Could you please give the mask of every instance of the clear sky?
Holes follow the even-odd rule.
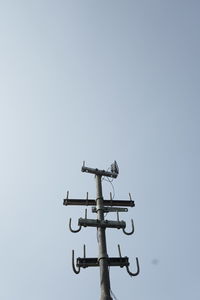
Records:
[[[99,269],[83,269],[79,275],[74,274],[71,267],[71,250],[75,249],[76,256],[82,256],[82,245],[86,243],[88,256],[98,256],[95,228],[87,228],[74,235],[67,229],[70,216],[75,227],[78,218],[84,215],[84,208],[62,206],[68,189],[72,198],[85,197],[87,190],[91,198],[95,196],[95,182],[93,176],[79,172],[84,159],[88,166],[107,169],[115,159],[119,163],[120,175],[114,182],[116,199],[128,199],[128,192],[132,192],[136,206],[120,216],[130,226],[130,218],[135,219],[135,235],[127,237],[121,231],[107,230],[109,256],[117,255],[117,243],[121,244],[122,255],[130,257],[132,271],[135,267],[135,256],[139,257],[142,272],[137,278],[130,278],[125,269],[112,268],[110,273],[112,289],[118,300],[178,300],[200,300],[200,246],[199,193],[200,141],[199,136],[200,96],[200,34],[200,2],[195,0],[108,1],[86,0],[17,0],[1,0],[0,5],[0,179],[0,300],[30,300],[99,299]],[[112,187],[104,181],[104,197],[108,197]],[[110,214],[107,218],[116,219],[116,215]],[[89,210],[88,217],[95,217]]]

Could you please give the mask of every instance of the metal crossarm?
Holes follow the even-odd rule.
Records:
[[[81,226],[88,227],[86,226],[93,227],[111,228],[123,229],[126,228],[126,223],[123,221],[113,221],[105,220],[99,221],[101,220],[79,218],[78,225]]]
[[[67,206],[70,205],[79,205],[84,206],[82,205],[88,206],[92,206],[96,205],[96,200],[94,199],[64,199],[63,201],[63,205]],[[111,206],[134,207],[135,205],[134,201],[132,200],[103,200],[103,205],[106,206]]]
[[[106,171],[104,170],[100,170],[96,168],[95,169],[93,168],[86,167],[83,165],[81,170],[83,171],[81,172],[85,172],[101,176],[104,176],[113,178],[117,178],[118,174],[119,173]]]
[[[82,258],[78,257],[76,261],[76,266],[81,268],[94,267],[98,267],[99,265],[99,259],[97,258]],[[128,257],[108,257],[107,260],[109,266],[113,266],[124,267],[129,266],[129,261]]]

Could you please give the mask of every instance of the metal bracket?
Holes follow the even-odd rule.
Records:
[[[76,262],[77,269],[76,269],[74,261],[74,250],[72,250],[72,267],[75,274],[79,274],[80,272],[80,268],[81,268]],[[86,247],[84,243],[83,248],[83,256],[84,256],[83,260],[86,259]],[[77,262],[79,259],[81,258],[77,258]]]
[[[76,233],[80,231],[82,226],[78,226],[80,227],[76,230],[72,229],[71,224],[71,219],[70,217],[69,224],[69,228],[71,232]]]
[[[79,274],[80,272],[80,268],[79,266],[77,270],[74,263],[74,250],[72,250],[72,267],[75,274]]]
[[[113,212],[128,212],[128,208],[114,207],[104,207],[103,209],[104,213]],[[92,211],[93,213],[97,213],[97,209],[96,207],[92,207]]]
[[[130,276],[136,276],[140,273],[140,269],[138,257],[136,257],[136,259],[137,271],[134,273],[133,273],[129,270],[129,266],[126,266],[127,271]]]
[[[137,276],[138,275],[140,271],[139,262],[138,258],[136,256],[136,259],[137,271],[134,273],[131,272],[129,268],[129,264],[130,265],[128,261],[128,264],[125,265],[128,273],[130,276]],[[120,245],[118,245],[118,249],[120,258],[121,258],[121,252]]]
[[[133,219],[131,219],[132,229],[130,232],[126,232],[124,228],[122,229],[124,233],[124,234],[128,235],[132,235],[134,232],[134,224]]]
[[[80,231],[83,225],[79,224],[79,223],[78,221],[79,228],[76,230],[72,229],[71,224],[71,219],[70,217],[69,224],[69,228],[71,232],[76,233]],[[87,220],[87,209],[85,209],[85,220]]]

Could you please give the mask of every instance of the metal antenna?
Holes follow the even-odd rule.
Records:
[[[70,232],[76,233],[80,231],[82,227],[96,227],[97,229],[99,252],[98,257],[92,257],[86,258],[86,248],[84,244],[83,258],[78,257],[75,265],[74,256],[74,250],[72,250],[72,267],[75,273],[78,274],[81,268],[94,267],[100,267],[100,285],[101,293],[100,300],[112,300],[110,284],[109,267],[114,266],[126,267],[127,271],[131,277],[138,275],[140,271],[138,258],[136,258],[136,262],[137,268],[135,273],[132,273],[129,269],[129,258],[126,256],[122,258],[120,247],[118,244],[119,257],[109,257],[107,252],[106,235],[106,228],[121,229],[125,234],[130,235],[134,232],[134,227],[133,220],[131,220],[132,225],[132,229],[129,233],[125,231],[126,225],[126,221],[119,221],[119,212],[126,212],[129,210],[124,207],[134,207],[135,205],[129,193],[130,200],[116,200],[112,199],[112,193],[109,200],[104,200],[102,190],[102,177],[107,176],[105,177],[117,178],[119,171],[119,169],[115,160],[111,167],[111,171],[100,170],[86,167],[84,162],[81,170],[88,173],[95,174],[96,182],[96,199],[88,199],[88,192],[85,200],[83,199],[68,199],[69,193],[64,201],[63,205],[83,205],[90,206],[94,205],[96,207],[92,207],[92,212],[97,213],[97,219],[88,219],[87,214],[87,208],[85,211],[85,218],[79,218],[78,223],[78,229],[76,230],[72,229],[71,224],[71,217],[69,223]],[[104,214],[109,212],[117,212],[117,220],[104,220]]]

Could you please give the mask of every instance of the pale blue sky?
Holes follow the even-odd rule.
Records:
[[[77,256],[82,256],[82,244],[86,243],[88,256],[98,256],[95,228],[84,229],[76,235],[69,232],[67,228],[69,217],[73,217],[73,225],[84,212],[84,208],[65,207],[61,204],[69,188],[71,197],[84,197],[88,190],[91,197],[95,197],[95,182],[92,175],[80,173],[80,168],[84,159],[90,167],[108,168],[115,158],[120,166],[120,176],[114,181],[116,199],[128,198],[128,192],[132,192],[136,206],[120,217],[128,222],[133,217],[137,233],[127,238],[121,231],[108,230],[108,251],[110,255],[117,255],[117,243],[121,244],[122,254],[130,257],[131,269],[135,268],[135,256],[139,257],[142,273],[136,278],[130,278],[124,269],[111,268],[111,287],[118,300],[160,300],[198,300],[200,296],[200,272],[199,169],[200,165],[199,112],[200,38],[199,34],[200,18],[200,1],[163,1],[97,1],[93,0],[61,1],[30,0],[26,1],[1,0],[0,5],[0,163],[0,178],[1,182],[0,197],[0,283],[0,299],[5,300],[30,300],[99,299],[99,269],[83,269],[78,276],[73,273],[71,266],[71,248],[75,249]],[[104,186],[105,199],[112,189],[105,181]],[[94,217],[89,210],[89,217]]]

